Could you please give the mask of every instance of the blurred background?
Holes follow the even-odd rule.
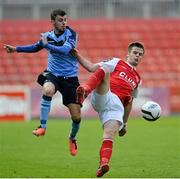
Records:
[[[22,53],[7,54],[3,48],[3,44],[18,45],[25,45],[37,42],[40,38],[40,33],[51,30],[50,17],[50,13],[53,9],[60,8],[66,11],[69,18],[68,25],[76,31],[79,37],[78,48],[82,54],[92,61],[97,62],[107,58],[116,57],[125,59],[128,44],[133,41],[140,41],[145,44],[146,51],[145,56],[141,64],[136,70],[141,74],[143,80],[138,99],[134,103],[134,107],[132,115],[140,115],[140,108],[143,103],[148,100],[154,100],[160,104],[164,115],[178,114],[180,111],[180,19],[180,0],[30,0],[0,0],[0,39],[1,43],[0,58],[0,120],[28,120],[32,118],[38,118],[41,93],[41,88],[36,81],[38,74],[42,72],[46,67],[47,61],[47,51],[43,50],[37,53],[26,54]],[[61,118],[69,116],[67,109],[61,103],[61,96],[58,94],[54,96],[52,108],[50,116],[54,118]],[[87,99],[82,109],[83,117],[97,117],[90,104],[89,99]],[[90,74],[80,67],[78,72],[81,84],[87,79]]]

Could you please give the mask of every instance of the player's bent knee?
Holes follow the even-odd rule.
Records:
[[[107,138],[112,139],[114,138],[116,131],[115,131],[112,129],[107,129],[109,130],[105,130],[103,134],[103,138]]]
[[[47,96],[53,96],[55,92],[55,88],[54,87],[49,85],[50,86],[44,86],[43,89],[43,94]]]
[[[78,111],[73,111],[71,114],[71,118],[76,121],[80,121],[81,119],[81,113]]]
[[[45,90],[43,90],[43,94],[47,96],[51,96],[51,98],[54,94],[54,91],[49,89]]]
[[[110,135],[103,135],[103,139],[109,139],[113,140],[114,138],[114,136]]]
[[[79,123],[81,121],[81,117],[79,115],[77,116],[71,116],[72,120],[75,122]]]

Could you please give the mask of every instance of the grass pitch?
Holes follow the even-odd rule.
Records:
[[[49,120],[48,123],[47,134],[43,137],[37,137],[32,135],[31,132],[34,127],[38,126],[39,121],[21,122],[0,122],[0,178],[83,178],[94,178],[96,170],[98,166],[99,156],[99,150],[101,143],[102,130],[101,125],[98,119],[92,120],[83,120],[81,124],[81,128],[78,135],[78,145],[79,149],[77,157],[70,156],[67,143],[68,136],[71,124],[71,120]],[[108,178],[180,178],[180,117],[175,117],[161,118],[154,122],[149,122],[142,119],[138,120],[134,119],[130,119],[128,123],[128,133],[123,137],[116,137],[114,142],[113,153],[110,163],[110,171],[103,177]]]

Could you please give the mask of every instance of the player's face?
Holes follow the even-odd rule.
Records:
[[[127,61],[130,65],[131,65],[135,67],[140,63],[142,58],[144,54],[144,52],[142,48],[135,47],[134,46],[128,54]]]
[[[65,30],[67,22],[67,16],[66,15],[64,16],[57,15],[55,19],[56,20],[53,20],[51,21],[53,26],[54,26],[54,29],[57,34],[63,32]]]

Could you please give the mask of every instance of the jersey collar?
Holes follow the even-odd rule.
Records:
[[[131,64],[126,61],[124,62],[132,68],[132,69],[136,69],[137,68],[131,65]]]

